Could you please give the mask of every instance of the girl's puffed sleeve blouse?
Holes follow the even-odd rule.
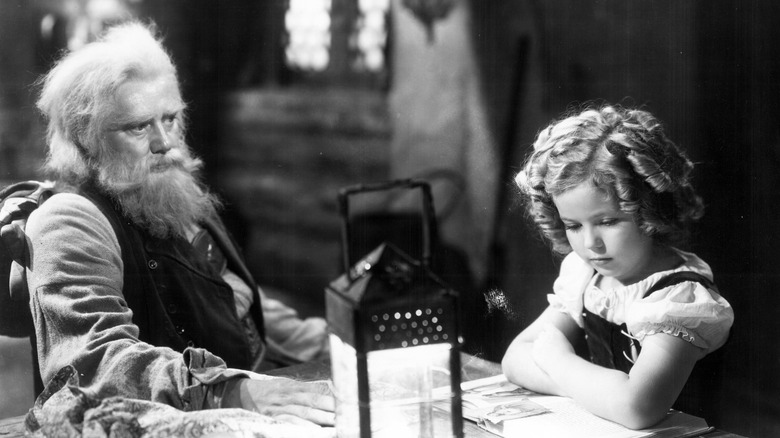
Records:
[[[573,252],[566,256],[562,263],[559,276],[554,283],[553,294],[547,295],[551,308],[569,314],[581,328],[583,324],[583,307],[615,324],[626,323],[628,330],[641,344],[646,336],[663,333],[679,337],[703,349],[705,354],[714,351],[726,342],[734,319],[733,308],[716,290],[708,289],[701,283],[686,281],[658,290],[645,297],[645,293],[660,279],[674,272],[693,271],[711,280],[713,276],[710,267],[695,254],[676,250],[684,262],[675,269],[657,272],[636,283],[613,289],[602,289],[597,286],[598,275],[594,275],[594,269]]]

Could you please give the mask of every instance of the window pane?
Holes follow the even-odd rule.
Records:
[[[359,14],[353,35],[350,41],[355,54],[355,67],[357,71],[380,72],[385,68],[385,49],[387,41],[387,14],[389,7],[389,0],[358,0]]]
[[[330,60],[329,52],[331,41],[330,29],[331,25],[331,0],[290,0],[289,8],[285,16],[285,27],[287,35],[287,45],[285,51],[286,64],[291,68],[309,71],[322,71],[326,69]]]

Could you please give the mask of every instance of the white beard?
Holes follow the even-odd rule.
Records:
[[[202,165],[202,160],[192,157],[186,146],[169,150],[166,154],[152,154],[139,161],[132,163],[120,156],[106,157],[99,166],[97,178],[97,184],[118,202],[124,214],[136,225],[158,238],[185,237],[193,227],[207,218],[215,215],[221,203],[200,181],[197,175]]]

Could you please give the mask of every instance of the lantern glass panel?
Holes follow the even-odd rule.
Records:
[[[428,438],[449,437],[454,436],[452,423],[447,415],[434,409],[435,401],[447,405],[451,402],[452,390],[434,390],[438,388],[449,388],[451,381],[449,368],[452,344],[432,344],[402,348],[372,351],[366,354],[368,381],[363,383],[368,386],[371,432],[371,437],[388,437],[411,436]],[[332,374],[336,393],[336,424],[338,436],[342,438],[360,437],[360,426],[358,361],[355,349],[342,341],[335,335],[331,335]]]

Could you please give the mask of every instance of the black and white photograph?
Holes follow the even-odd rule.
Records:
[[[757,438],[780,436],[780,273],[780,3],[770,0],[0,0],[0,437],[225,437],[454,438],[554,436]],[[524,412],[492,422],[470,413],[469,394],[485,385],[510,388]]]

